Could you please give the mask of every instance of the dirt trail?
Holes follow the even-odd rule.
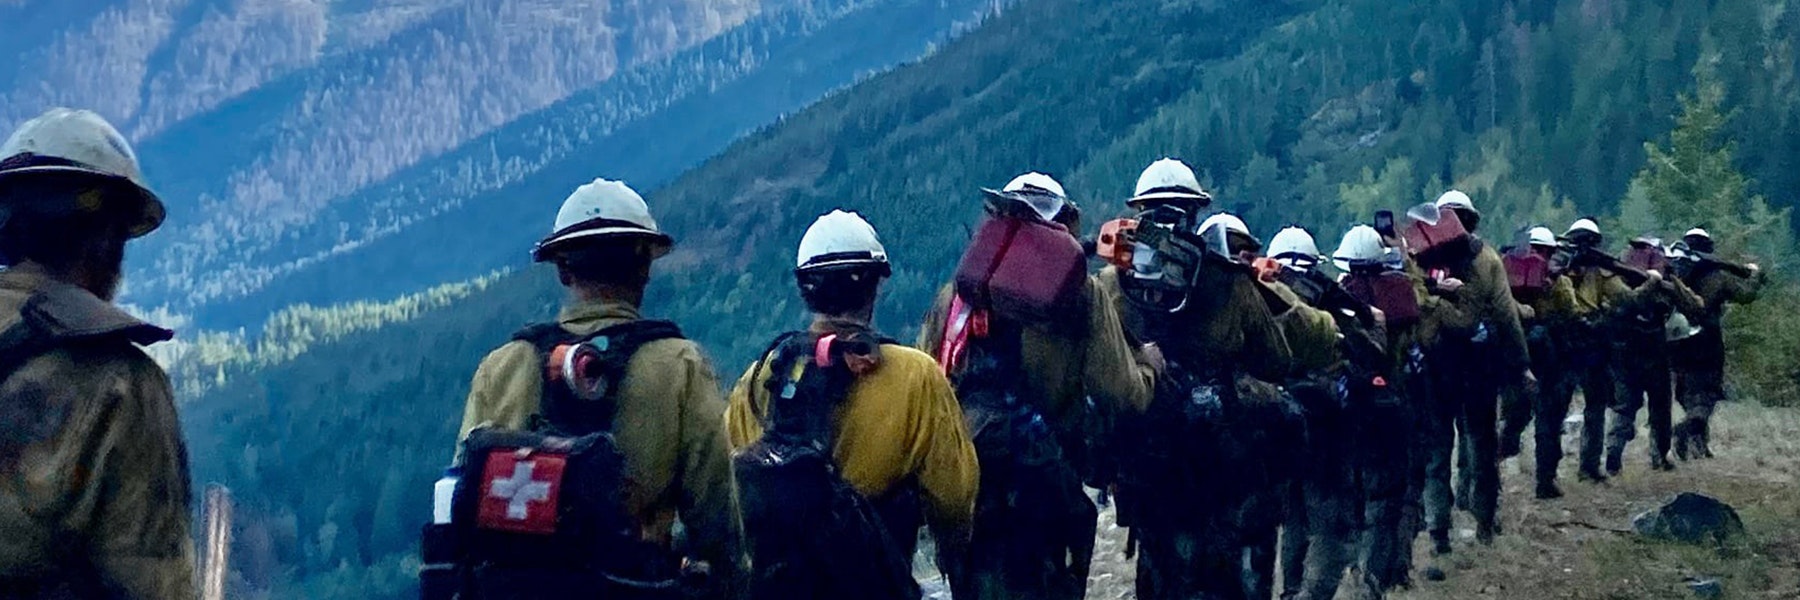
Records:
[[[1642,432],[1627,450],[1624,472],[1603,487],[1574,481],[1573,439],[1565,439],[1566,457],[1560,479],[1567,497],[1547,502],[1533,499],[1531,466],[1514,459],[1503,464],[1502,536],[1493,547],[1481,547],[1473,542],[1473,522],[1460,513],[1457,552],[1434,563],[1424,542],[1416,547],[1420,567],[1437,564],[1449,575],[1445,582],[1429,582],[1416,572],[1417,587],[1388,595],[1391,600],[1536,599],[1696,599],[1686,579],[1719,579],[1726,598],[1800,599],[1800,453],[1800,411],[1734,404],[1722,408],[1714,422],[1713,447],[1719,458],[1680,464],[1675,472],[1658,473],[1647,470],[1647,432]],[[1722,550],[1643,541],[1627,533],[1632,517],[1685,490],[1714,495],[1737,508],[1750,532],[1747,541]],[[1102,512],[1097,554],[1088,596],[1090,600],[1133,599],[1134,565],[1121,556],[1124,532],[1114,526],[1111,510]],[[1362,596],[1346,588],[1339,600],[1357,600]],[[1529,433],[1523,457],[1532,455]],[[948,599],[947,592],[931,596]]]
[[[1512,459],[1503,465],[1503,535],[1492,548],[1482,548],[1467,539],[1449,559],[1439,563],[1450,576],[1443,582],[1421,582],[1416,589],[1389,596],[1399,600],[1486,598],[1583,599],[1696,598],[1683,580],[1719,578],[1726,598],[1800,598],[1800,449],[1800,411],[1734,404],[1722,407],[1714,420],[1713,449],[1719,458],[1678,464],[1676,472],[1651,472],[1647,467],[1647,431],[1642,431],[1626,450],[1624,472],[1603,486],[1575,482],[1573,455],[1566,456],[1559,478],[1566,497],[1549,502],[1533,499],[1531,466]],[[1655,507],[1682,491],[1713,495],[1734,506],[1747,523],[1748,540],[1723,550],[1644,541],[1632,535],[1607,530],[1628,530],[1633,516]],[[1459,515],[1459,525],[1473,528],[1466,515]],[[1428,555],[1423,544],[1416,549],[1420,558]],[[1531,456],[1529,438],[1523,456]]]

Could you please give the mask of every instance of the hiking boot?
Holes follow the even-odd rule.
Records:
[[[1623,447],[1613,447],[1608,449],[1605,459],[1605,471],[1610,476],[1616,476],[1622,471],[1622,459]]]
[[[1453,550],[1450,539],[1449,532],[1447,531],[1432,531],[1430,535],[1433,545],[1433,556],[1441,556],[1451,554]],[[1434,579],[1434,581],[1441,581],[1441,579]]]
[[[1540,500],[1552,500],[1561,498],[1565,495],[1553,481],[1546,481],[1537,483],[1535,492],[1536,498]]]
[[[1584,468],[1578,472],[1578,480],[1585,483],[1604,484],[1608,478],[1604,475],[1593,470]]]
[[[1667,455],[1653,455],[1651,458],[1650,466],[1653,471],[1659,471],[1666,472],[1675,470],[1675,466],[1670,460]]]

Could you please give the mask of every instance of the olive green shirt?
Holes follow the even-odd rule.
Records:
[[[1023,383],[1027,395],[1044,403],[1039,407],[1054,421],[1066,427],[1087,397],[1119,407],[1139,411],[1148,406],[1155,391],[1156,373],[1141,358],[1128,339],[1115,306],[1109,302],[1090,301],[1103,297],[1098,280],[1089,276],[1085,289],[1086,323],[1072,331],[1050,331],[1039,328],[1025,328],[1021,341],[1022,362],[1026,371]],[[953,286],[944,286],[921,329],[918,346],[924,352],[937,357],[942,345],[954,291]]]
[[[1310,306],[1286,285],[1278,281],[1262,283],[1288,303],[1288,309],[1273,316],[1283,331],[1293,356],[1294,377],[1301,377],[1332,372],[1339,367],[1343,359],[1340,349],[1340,331],[1337,322],[1329,312]]]
[[[49,585],[101,586],[137,600],[193,599],[197,593],[192,545],[188,464],[170,383],[164,371],[142,351],[123,343],[70,345],[33,358],[0,380],[0,580],[37,581]],[[28,263],[0,273],[0,331],[21,321],[21,308],[37,290],[58,284]]]
[[[1186,335],[1160,337],[1177,343],[1165,345],[1163,349],[1172,358],[1183,357],[1209,367],[1231,369],[1267,382],[1283,381],[1290,372],[1293,356],[1283,333],[1273,317],[1268,300],[1249,273],[1224,272],[1220,268],[1208,267],[1202,273],[1209,281],[1199,286],[1205,293],[1222,289],[1223,296],[1202,299],[1206,309],[1193,309],[1153,325],[1124,296],[1117,267],[1107,266],[1097,277],[1102,296],[1112,303],[1127,323],[1127,330],[1141,339],[1157,339],[1143,330],[1150,327],[1180,327]]]
[[[670,338],[643,345],[631,359],[621,388],[612,434],[625,457],[625,505],[640,525],[643,539],[669,547],[673,523],[678,516],[699,559],[707,561],[732,590],[742,590],[746,556],[731,461],[723,426],[725,406],[714,371],[695,342]],[[521,431],[539,411],[545,360],[529,342],[513,341],[492,352],[481,362],[473,379],[458,440],[480,425]],[[577,302],[563,308],[558,322],[568,331],[586,336],[604,328],[640,319],[639,309],[623,303]]]

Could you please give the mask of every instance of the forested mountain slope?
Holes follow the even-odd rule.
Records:
[[[214,329],[252,328],[268,315],[299,302],[323,305],[393,296],[519,264],[520,247],[542,235],[549,224],[544,214],[526,208],[559,198],[600,170],[646,188],[658,186],[725,147],[733,140],[868,74],[917,57],[953,32],[971,26],[1008,3],[989,0],[819,0],[781,9],[769,8],[743,24],[703,44],[632,70],[331,203],[308,223],[287,228],[281,237],[193,251],[155,264],[145,276],[192,288],[180,261],[195,257],[227,277],[193,290],[203,326]]]
[[[134,253],[128,301],[199,318],[244,313],[230,302],[293,271],[429,216],[437,205],[462,200],[472,186],[502,182],[583,138],[566,132],[527,130],[510,139],[530,147],[496,149],[486,161],[461,160],[397,181],[396,176],[525,116],[607,83],[637,91],[604,93],[581,128],[594,134],[652,113],[697,89],[725,84],[757,68],[769,48],[843,14],[855,1],[713,0],[24,0],[0,5],[0,128],[7,129],[51,105],[91,107],[115,122],[138,144],[148,175],[170,205],[171,221]],[[430,188],[431,202],[361,192],[380,185]],[[697,56],[690,51],[735,30],[740,37]],[[244,318],[256,323],[281,305]],[[408,291],[444,281],[421,278]],[[760,26],[743,33],[739,28],[760,18]],[[770,118],[759,112],[745,129]],[[459,271],[458,280],[481,271]]]
[[[1322,245],[1332,245],[1348,222],[1429,199],[1450,184],[1468,189],[1488,212],[1493,237],[1536,219],[1559,229],[1579,213],[1597,214],[1614,228],[1684,230],[1655,166],[1646,168],[1646,142],[1666,145],[1684,94],[1713,90],[1723,114],[1706,136],[1735,142],[1735,161],[1702,161],[1687,147],[1669,165],[1707,164],[1691,176],[1734,251],[1755,253],[1781,276],[1791,276],[1791,226],[1780,211],[1800,200],[1792,162],[1800,135],[1799,6],[1750,0],[1686,3],[1585,0],[1391,2],[1382,0],[1028,0],[919,62],[873,77],[766,128],[648,195],[659,220],[681,241],[652,284],[648,313],[677,320],[711,352],[727,385],[770,336],[805,323],[791,280],[793,247],[813,216],[837,206],[858,209],[881,231],[896,265],[876,325],[904,339],[951,268],[979,211],[978,191],[1030,168],[1064,178],[1094,224],[1119,212],[1138,168],[1163,155],[1181,156],[1204,171],[1222,206],[1242,210],[1259,233],[1294,221],[1317,227]],[[469,375],[479,358],[521,324],[551,317],[561,292],[544,271],[527,269],[404,323],[348,335],[275,366],[241,374],[185,407],[198,479],[231,485],[244,503],[240,572],[249,582],[288,581],[314,598],[358,588],[373,596],[403,593],[407,553],[427,505],[427,489],[448,457]],[[559,199],[581,179],[615,174],[606,164],[571,161],[491,191],[510,202],[464,207],[475,220],[547,221]],[[1769,381],[1800,381],[1790,359]],[[475,250],[433,245],[414,251],[458,255]],[[1757,323],[1762,331],[1794,331],[1792,321]],[[508,251],[520,266],[528,239]],[[1751,177],[1729,186],[1733,165]]]

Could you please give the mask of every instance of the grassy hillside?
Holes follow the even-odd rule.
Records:
[[[1422,201],[1452,182],[1472,191],[1498,237],[1532,218],[1559,226],[1581,212],[1678,231],[1690,225],[1652,208],[1619,209],[1646,163],[1646,141],[1665,143],[1697,64],[1723,94],[1718,141],[1736,140],[1736,166],[1753,176],[1717,204],[1720,223],[1741,224],[1732,211],[1760,192],[1774,208],[1793,206],[1799,191],[1781,165],[1799,127],[1794,55],[1800,36],[1800,6],[1741,0],[1676,4],[1540,0],[1535,2],[1323,0],[1221,2],[1206,0],[1030,0],[916,63],[862,81],[766,128],[649,194],[659,219],[681,242],[652,285],[648,313],[675,319],[708,348],[729,380],[774,333],[803,324],[790,273],[793,247],[812,217],[835,206],[859,209],[882,232],[896,265],[876,324],[904,339],[951,268],[980,210],[977,191],[1029,168],[1064,177],[1094,223],[1119,212],[1138,168],[1161,155],[1182,156],[1203,170],[1224,205],[1243,210],[1259,233],[1293,221],[1321,227],[1322,244],[1331,245],[1347,221]],[[248,581],[327,599],[341,590],[403,594],[407,552],[427,504],[425,491],[448,456],[468,377],[479,358],[521,324],[551,317],[561,293],[545,271],[512,274],[445,308],[384,329],[354,333],[272,368],[240,376],[186,407],[197,478],[232,485],[245,505],[242,572]],[[639,167],[575,157],[492,193],[495,202],[466,205],[467,223],[542,223],[576,182]],[[521,263],[527,240],[483,242],[439,236],[425,253]],[[1786,221],[1770,216],[1760,234],[1734,242],[1734,251],[1757,253],[1786,277],[1791,250]],[[623,131],[653,150],[658,129]]]

